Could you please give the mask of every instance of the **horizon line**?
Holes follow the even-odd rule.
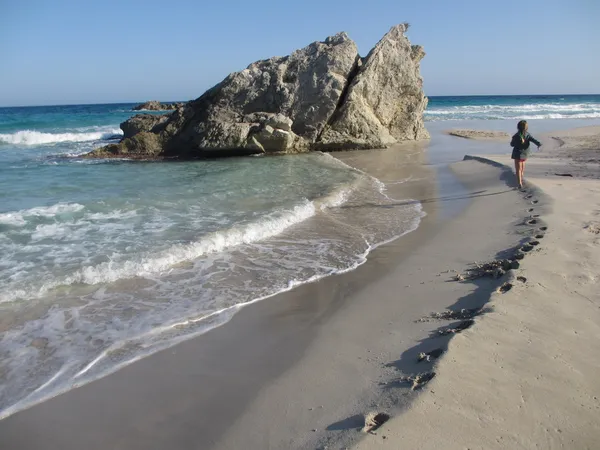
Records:
[[[426,95],[427,98],[454,97],[536,97],[551,96],[555,97],[564,96],[599,96],[600,93],[563,93],[559,94],[463,94],[453,95],[449,94],[439,95]],[[94,102],[86,103],[65,103],[43,104],[7,105],[0,105],[0,108],[16,108],[39,107],[68,106],[80,106],[103,105],[116,105],[133,104],[140,105],[154,100],[146,100],[144,101],[128,101],[99,103]],[[155,100],[161,103],[187,103],[196,99],[191,99],[189,100]]]

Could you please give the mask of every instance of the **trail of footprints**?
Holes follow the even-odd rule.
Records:
[[[529,230],[529,234],[534,237],[522,245],[515,253],[512,258],[493,261],[483,264],[475,264],[475,268],[470,268],[463,274],[458,274],[454,277],[455,281],[471,280],[487,276],[498,279],[511,269],[518,269],[520,265],[519,261],[540,244],[539,240],[544,238],[548,226],[541,226]],[[438,336],[447,336],[459,333],[475,324],[474,318],[484,312],[482,307],[475,309],[463,309],[459,311],[445,311],[441,313],[433,313],[428,317],[422,318],[417,321],[443,320],[460,321],[455,325],[446,327],[437,331]],[[399,381],[411,386],[411,390],[417,390],[421,388],[436,376],[436,372],[429,371],[412,375],[401,377]],[[388,414],[381,412],[371,412],[365,415],[365,424],[362,431],[372,433],[390,418]],[[441,348],[436,348],[430,351],[418,353],[417,363],[433,363],[444,354],[445,350]],[[533,214],[536,208],[531,207],[526,211],[531,214],[522,225],[538,225],[540,214]],[[506,282],[496,289],[498,293],[503,294],[513,289],[513,283]],[[531,200],[532,205],[538,204],[538,200],[533,198],[533,194],[527,194],[524,199]],[[521,275],[516,277],[516,281],[520,283],[527,283],[527,278]]]

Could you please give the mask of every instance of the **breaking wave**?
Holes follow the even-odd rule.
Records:
[[[478,105],[461,105],[445,107],[439,106],[433,106],[427,109],[424,114],[425,120],[430,121],[453,120],[493,120],[516,119],[591,119],[600,118],[600,103],[533,103],[531,104],[523,104],[501,105],[496,104]]]
[[[210,233],[193,242],[173,245],[167,249],[154,254],[141,254],[134,258],[129,255],[113,253],[108,261],[92,266],[83,267],[70,275],[49,280],[40,285],[30,285],[26,288],[7,289],[0,293],[0,303],[19,299],[41,297],[56,287],[77,284],[94,284],[114,282],[121,279],[148,276],[166,271],[176,264],[226,250],[237,245],[248,244],[278,235],[288,228],[313,216],[317,209],[315,203],[308,200],[290,209],[273,212],[255,221]],[[59,204],[48,207],[37,208],[16,212],[0,214],[0,223],[16,227],[23,227],[29,218],[42,216],[49,217],[63,213],[79,212],[84,206],[77,204]],[[53,223],[48,225],[38,225],[31,236],[32,243],[47,238],[59,239],[65,235],[73,232],[71,223]],[[343,201],[345,193],[340,192],[320,203],[321,207],[338,204]],[[97,218],[97,214],[85,214],[85,220]]]
[[[79,132],[53,133],[43,132],[32,130],[22,130],[14,133],[4,134],[0,134],[0,143],[7,144],[30,146],[54,144],[68,142],[80,142],[115,139],[122,137],[122,131],[117,128],[112,128],[97,131]]]

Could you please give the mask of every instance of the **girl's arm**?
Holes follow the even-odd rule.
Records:
[[[536,147],[541,147],[542,144],[536,139],[533,136],[529,135],[529,140],[532,142],[538,146]]]

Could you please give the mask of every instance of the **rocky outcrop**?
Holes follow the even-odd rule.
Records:
[[[420,62],[425,54],[421,46],[412,46],[404,34],[407,25],[402,24],[392,28],[373,49],[365,59],[356,76],[350,84],[346,98],[331,122],[317,142],[318,147],[334,149],[339,147],[360,148],[384,148],[399,141],[425,139],[429,137],[423,123],[423,112],[427,104],[427,99],[423,94],[420,72]]]
[[[146,152],[148,158],[186,158],[260,153],[293,152],[355,148],[382,148],[403,140],[423,139],[428,136],[423,124],[422,114],[427,102],[422,90],[419,63],[425,53],[420,46],[412,46],[404,34],[406,27],[400,24],[391,30],[364,59],[360,57],[355,43],[343,32],[320,42],[316,42],[285,57],[277,57],[253,63],[244,70],[232,74],[200,97],[161,119],[147,115],[136,116],[121,125],[126,137],[119,143],[96,150],[88,156],[95,157],[113,156],[142,157]]]
[[[163,111],[174,110],[184,105],[185,104],[180,102],[178,103],[161,103],[157,101],[153,100],[139,105],[134,106],[131,110],[138,111]]]
[[[160,133],[160,125],[164,124],[169,119],[168,115],[139,114],[132,117],[119,125],[124,134],[124,138],[130,138],[141,132],[147,132]]]

